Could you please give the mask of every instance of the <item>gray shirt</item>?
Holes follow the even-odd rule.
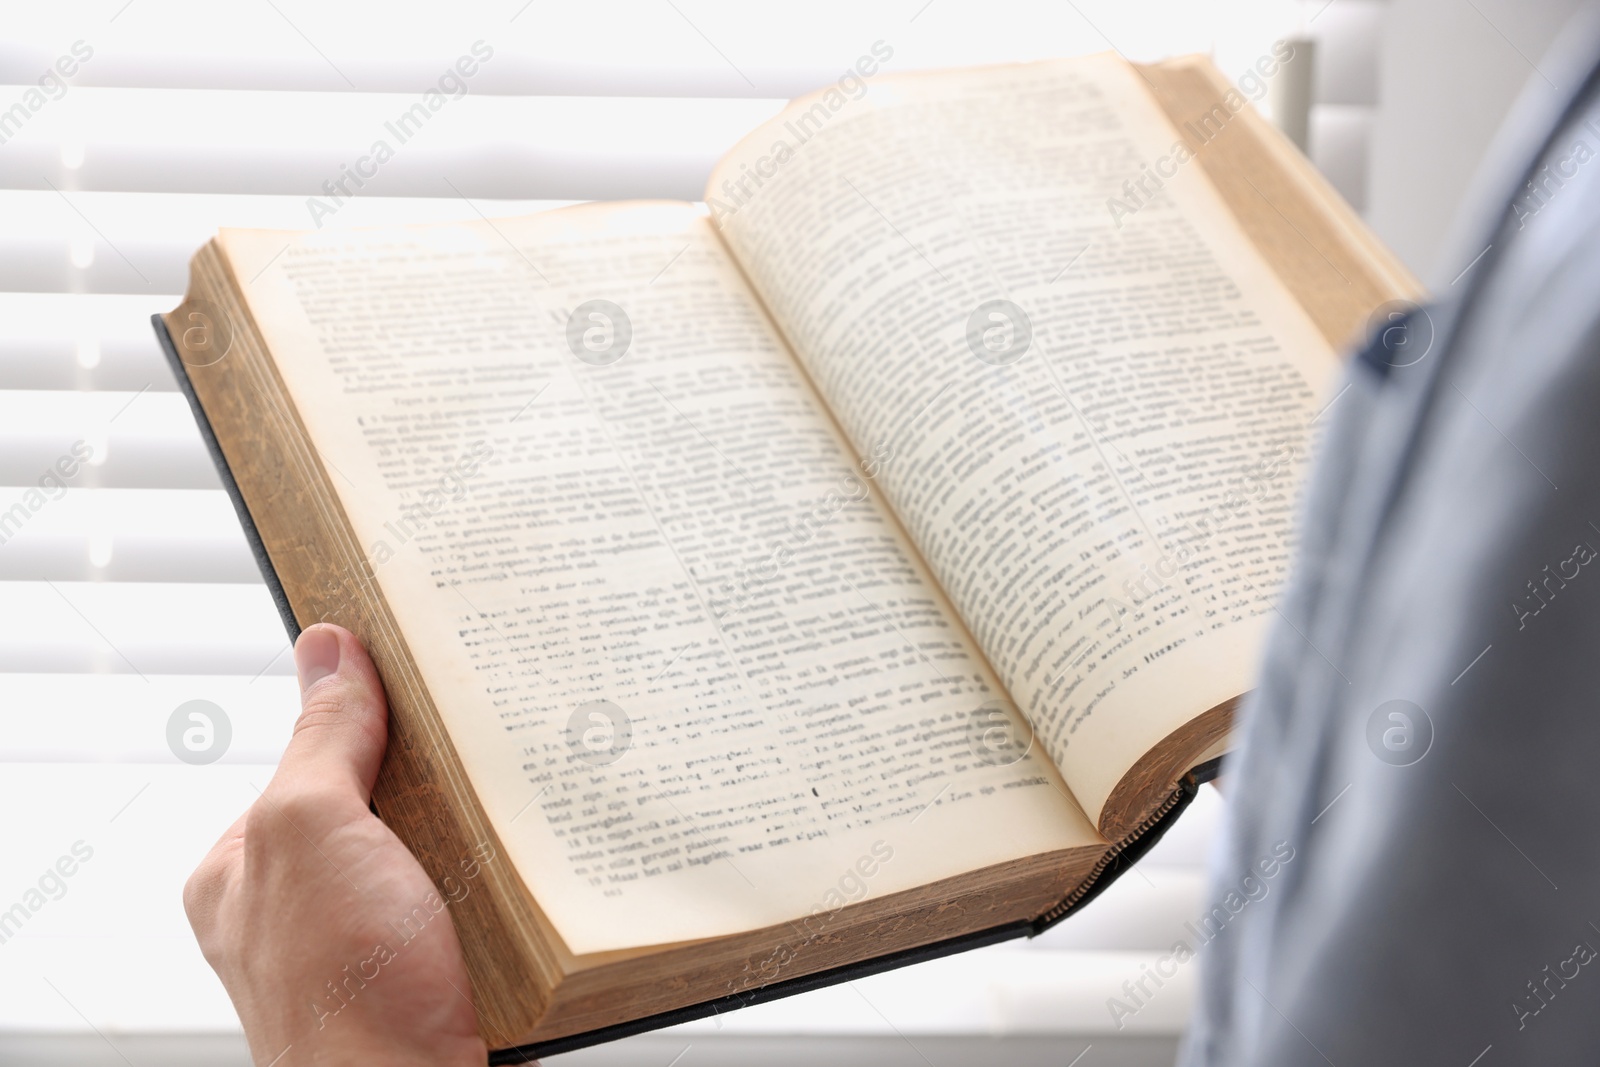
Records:
[[[1200,947],[1201,997],[1181,1062],[1218,1067],[1592,1062],[1600,1052],[1600,677],[1600,92],[1594,19],[1568,29],[1569,54],[1540,64],[1562,92],[1542,83],[1514,114],[1508,137],[1528,142],[1481,239],[1467,246],[1460,266],[1487,250],[1428,310],[1384,331],[1347,369],[1306,495],[1298,560],[1243,719],[1241,752],[1225,770],[1230,814],[1212,866],[1215,939]]]

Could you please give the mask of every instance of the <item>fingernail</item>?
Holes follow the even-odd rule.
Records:
[[[295,645],[294,654],[301,689],[303,693],[314,683],[336,672],[340,661],[340,645],[338,637],[334,631],[323,628],[314,628],[303,631]]]

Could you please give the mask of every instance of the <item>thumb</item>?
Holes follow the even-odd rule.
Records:
[[[375,666],[357,638],[343,627],[320,623],[302,631],[293,650],[302,694],[302,710],[272,783],[280,788],[295,791],[335,786],[358,793],[363,806],[368,801],[387,744],[387,703]]]

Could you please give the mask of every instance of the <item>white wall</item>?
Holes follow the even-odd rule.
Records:
[[[1385,20],[1380,55],[1380,104],[1373,136],[1366,216],[1379,235],[1431,289],[1443,288],[1463,265],[1445,261],[1453,250],[1448,239],[1469,184],[1494,135],[1526,80],[1537,76],[1529,62],[1538,63],[1568,17],[1581,6],[1580,0],[1392,0]]]

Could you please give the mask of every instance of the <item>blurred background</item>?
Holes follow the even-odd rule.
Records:
[[[188,411],[150,333],[149,316],[179,302],[191,253],[221,225],[299,229],[526,213],[580,200],[643,197],[698,199],[714,160],[791,97],[831,82],[877,40],[893,48],[889,72],[1115,51],[1137,61],[1203,51],[1235,78],[1280,39],[1311,43],[1262,104],[1407,265],[1436,290],[1460,271],[1448,234],[1496,129],[1576,0],[909,0],[749,4],[711,0],[565,3],[531,0],[437,4],[142,0],[40,4],[0,1],[0,1064],[244,1065],[250,1062],[228,999],[194,945],[179,900],[186,874],[269,778],[298,706],[288,642]],[[1167,950],[1204,906],[1204,860],[1224,800],[1209,787],[1171,836],[1083,914],[1032,943],[996,947],[548,1061],[555,1065],[775,1063],[1169,1065],[1193,998],[1196,967],[1185,968],[1120,1027],[1106,1001]],[[445,108],[333,214],[319,218],[307,198],[333,205],[330,184],[477,41],[493,51]],[[223,708],[230,731],[220,760],[199,766],[179,761],[167,741],[169,717],[191,699]],[[78,842],[93,856],[23,924],[2,918]],[[91,463],[41,503],[28,490],[80,441],[93,446]]]

